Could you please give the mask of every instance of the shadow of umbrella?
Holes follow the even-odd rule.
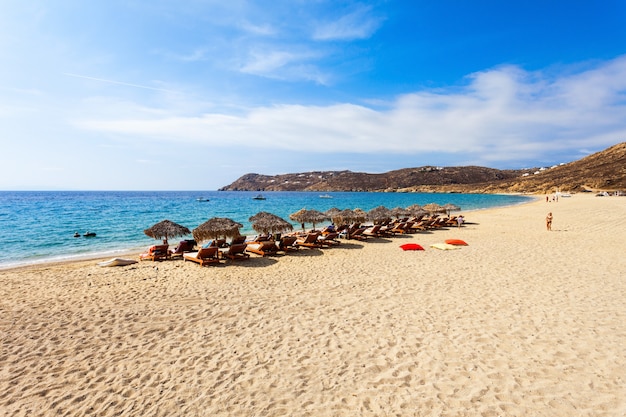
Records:
[[[163,239],[166,244],[169,237],[180,237],[191,234],[191,232],[188,228],[183,226],[179,224],[166,219],[160,222],[155,224],[149,228],[144,230],[144,232],[146,235],[155,239]]]
[[[208,220],[197,227],[192,232],[194,239],[199,243],[209,239],[232,238],[240,235],[239,229],[243,227],[243,225],[231,219],[214,217]]]
[[[260,212],[249,218],[253,229],[259,233],[270,234],[282,233],[284,232],[293,230],[293,225],[284,219],[272,213],[266,212]]]

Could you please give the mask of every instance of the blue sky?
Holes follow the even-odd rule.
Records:
[[[545,166],[571,161],[626,140],[626,2],[619,0],[587,1],[356,1],[294,0],[290,1],[136,0],[2,0],[0,29],[0,190],[212,190],[228,184],[246,173],[276,174],[320,170],[348,170],[373,173],[426,165],[478,165],[499,168]]]

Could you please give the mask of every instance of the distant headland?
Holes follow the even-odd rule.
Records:
[[[317,191],[321,192],[336,191],[407,192],[511,193],[524,193],[533,194],[550,193],[558,190],[564,192],[607,191],[626,191],[626,141],[576,161],[551,167],[544,167],[520,170],[504,170],[475,166],[447,167],[426,166],[415,168],[408,168],[375,174],[346,171],[320,171],[275,175],[271,176],[253,173],[246,174],[227,186],[220,188],[220,191]]]

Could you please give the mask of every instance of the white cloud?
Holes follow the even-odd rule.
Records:
[[[323,85],[327,85],[331,78],[330,75],[326,74],[317,66],[313,62],[320,57],[320,53],[301,48],[295,51],[266,48],[256,48],[250,52],[246,62],[240,68],[240,72],[273,79],[277,79],[287,81],[311,81],[317,84]]]
[[[291,63],[302,58],[290,52],[282,51],[269,51],[265,52],[257,51],[253,51],[250,55],[247,63],[245,63],[241,69],[242,72],[247,73],[263,75],[272,74]]]
[[[320,22],[315,25],[312,37],[316,40],[326,41],[335,40],[345,40],[368,39],[381,26],[382,19],[372,16],[372,11],[371,7],[360,6],[355,10],[332,21]]]
[[[238,26],[244,31],[251,34],[262,36],[272,36],[278,33],[277,29],[273,25],[266,23],[262,24],[258,24],[252,23],[249,21],[245,20]]]
[[[76,122],[83,128],[153,138],[170,142],[191,142],[213,147],[230,146],[321,153],[327,152],[413,154],[427,153],[462,154],[465,158],[490,162],[519,160],[556,152],[563,148],[608,146],[626,138],[626,105],[623,99],[626,88],[626,58],[623,57],[584,72],[552,79],[540,73],[528,73],[516,67],[502,67],[470,75],[466,87],[448,90],[422,91],[400,96],[386,108],[378,109],[356,104],[344,103],[325,106],[281,105],[253,108],[243,115],[209,114],[195,117],[123,118],[116,120],[85,120]],[[276,57],[275,66],[287,62],[289,57]]]

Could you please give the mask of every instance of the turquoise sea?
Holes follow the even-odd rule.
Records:
[[[260,211],[267,211],[289,220],[289,215],[303,208],[325,211],[332,207],[369,210],[380,205],[390,208],[405,207],[415,204],[425,205],[432,202],[440,204],[452,203],[460,206],[463,211],[518,204],[528,201],[529,197],[507,195],[339,192],[325,193],[333,198],[320,198],[319,192],[264,192],[265,200],[254,200],[255,192],[184,191],[180,192],[138,192],[134,191],[114,192],[85,191],[59,192],[3,191],[0,195],[0,268],[44,262],[76,259],[94,256],[113,256],[129,250],[142,250],[156,242],[144,234],[143,230],[160,221],[166,219],[182,224],[191,230],[212,217],[227,217],[244,224],[241,234],[254,234],[248,218]],[[88,231],[97,233],[95,237],[74,237],[75,231],[82,235]],[[199,197],[210,201],[198,201]],[[171,244],[179,239],[170,239]]]

